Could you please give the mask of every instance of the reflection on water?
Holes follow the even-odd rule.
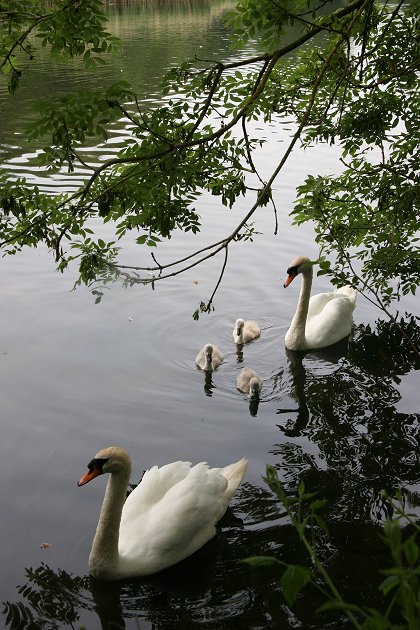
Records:
[[[228,511],[224,520],[225,530],[194,556],[158,575],[143,579],[106,583],[87,577],[73,576],[61,570],[55,571],[45,564],[26,571],[26,583],[19,587],[20,600],[4,602],[5,625],[12,630],[27,628],[76,628],[83,622],[87,628],[101,628],[105,630],[129,628],[176,630],[211,628],[222,630],[262,628],[273,629],[295,627],[310,628],[343,627],[340,612],[331,612],[321,618],[321,627],[313,624],[315,611],[322,602],[321,594],[309,588],[297,602],[293,612],[286,606],[279,589],[281,569],[276,567],[254,568],[239,561],[244,558],[259,554],[280,556],[285,562],[304,563],[306,559],[293,528],[278,519],[279,509],[269,491],[246,483],[239,497],[238,507],[247,514],[248,528]],[[341,523],[332,526],[328,543],[317,543],[319,553],[336,583],[349,601],[360,595],[372,606],[380,603],[377,587],[378,577],[365,551],[366,546],[384,565],[388,558],[377,527]],[[355,567],[363,579],[349,584],[347,572],[349,567]]]
[[[284,424],[277,425],[288,437],[296,437],[302,435],[307,426],[310,416],[310,414],[307,403],[306,388],[306,364],[310,370],[311,362],[317,371],[317,376],[325,376],[332,373],[339,368],[340,360],[344,358],[348,351],[348,337],[325,349],[304,351],[291,351],[286,348],[285,351],[288,362],[288,366],[291,384],[292,384],[291,397],[296,401],[298,405],[296,409],[279,408],[276,413],[280,415],[292,412],[296,413],[296,419],[287,418]]]
[[[379,491],[384,488],[392,495],[400,486],[410,487],[419,483],[420,477],[420,413],[400,414],[395,407],[401,397],[396,387],[402,374],[412,369],[419,361],[410,350],[410,345],[399,336],[393,323],[379,321],[375,332],[368,326],[358,326],[348,344],[328,348],[323,362],[323,351],[304,353],[287,353],[292,384],[290,395],[298,404],[297,409],[279,409],[277,413],[294,415],[278,426],[284,435],[309,439],[319,450],[315,456],[309,454],[298,444],[282,443],[273,451],[281,457],[287,486],[292,489],[297,486],[299,479],[304,479],[309,490],[326,492],[329,500],[330,518],[379,522],[385,517],[385,507]],[[416,320],[412,318],[402,324],[411,339],[418,340],[420,335]],[[328,492],[328,488],[333,489],[334,501]],[[382,360],[385,346],[387,358]]]
[[[213,383],[213,372],[209,371],[205,371],[204,374],[204,390],[207,396],[211,397],[212,396],[212,392],[215,386]]]
[[[260,401],[259,399],[251,399],[249,402],[249,410],[250,414],[252,417],[256,417],[258,413],[258,409]]]

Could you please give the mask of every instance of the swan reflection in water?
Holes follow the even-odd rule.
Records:
[[[291,383],[290,395],[297,403],[297,407],[278,408],[276,412],[278,415],[289,414],[296,414],[294,419],[290,418],[286,420],[286,423],[277,425],[287,437],[296,437],[301,436],[308,424],[310,417],[310,412],[308,406],[306,387],[307,379],[307,370],[310,371],[309,366],[313,367],[313,371],[317,373],[324,378],[340,369],[342,361],[348,353],[348,346],[349,338],[347,337],[332,345],[318,350],[296,351],[285,349],[288,365]]]

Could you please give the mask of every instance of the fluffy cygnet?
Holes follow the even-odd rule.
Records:
[[[259,337],[261,333],[260,327],[256,321],[250,320],[237,319],[234,327],[232,333],[233,339],[236,344],[242,344],[247,343]]]
[[[196,357],[196,363],[202,370],[207,371],[212,371],[220,365],[223,361],[224,357],[222,353],[218,347],[213,344],[207,343],[199,352]]]
[[[241,391],[247,394],[252,398],[258,398],[262,387],[262,381],[254,369],[246,367],[242,369],[237,378],[237,388]]]

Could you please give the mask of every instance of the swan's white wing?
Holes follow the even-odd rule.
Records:
[[[330,295],[329,300],[326,301],[321,311],[314,315],[315,310],[308,313],[305,330],[305,338],[309,348],[322,348],[337,342],[350,334],[353,322],[352,314],[354,309],[354,302],[346,295],[342,293],[334,292],[330,294],[318,294],[323,296]],[[314,305],[319,306],[320,302]]]
[[[314,317],[322,312],[329,301],[345,296],[349,300],[348,309],[354,310],[357,294],[356,290],[350,286],[345,286],[339,288],[334,291],[316,294],[310,297],[308,311],[308,317]]]
[[[137,518],[140,513],[148,509],[149,504],[154,504],[158,501],[176,484],[183,480],[189,475],[191,468],[191,462],[178,461],[159,467],[155,466],[145,472],[139,484],[129,495],[124,505],[121,519],[121,523]]]
[[[128,574],[134,571],[140,574],[153,573],[173,564],[192,554],[215,534],[215,525],[225,512],[229,498],[226,494],[228,482],[218,469],[209,469],[207,464],[202,463],[186,470],[183,461],[172,465],[177,480],[170,484],[166,475],[167,470],[160,474],[165,468],[148,470],[150,479],[146,479],[146,489],[141,489],[142,483],[129,497],[124,508],[121,521],[119,543],[120,565]]]
[[[324,292],[326,293],[321,293],[313,295],[310,297],[307,317],[309,318],[314,317],[321,313],[327,303],[331,300],[335,293],[333,292]]]
[[[259,326],[257,322],[253,320],[248,320],[245,322],[244,331],[244,340],[246,341],[250,341],[259,337],[261,333],[260,327]]]

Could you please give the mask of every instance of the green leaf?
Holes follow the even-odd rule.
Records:
[[[418,546],[415,541],[416,536],[413,535],[404,542],[402,546],[405,556],[408,562],[411,566],[415,565],[418,559],[419,555],[419,550]]]
[[[308,569],[300,565],[289,565],[282,575],[280,581],[283,594],[289,605],[293,605],[297,597],[304,586],[312,581],[312,574]]]
[[[395,575],[391,575],[384,579],[379,586],[379,588],[384,595],[386,595],[400,583],[400,581],[399,577]]]

